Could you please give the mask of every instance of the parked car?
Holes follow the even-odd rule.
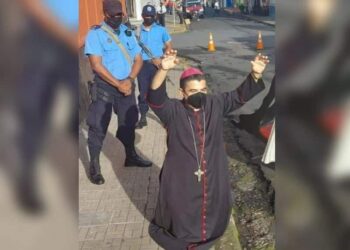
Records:
[[[183,10],[184,16],[185,18],[194,19],[203,18],[204,16],[204,10],[202,0],[184,0],[182,4],[183,4]]]

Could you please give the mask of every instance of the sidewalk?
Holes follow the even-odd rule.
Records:
[[[246,19],[250,20],[265,24],[270,26],[274,27],[276,26],[276,22],[274,18],[270,17],[261,16],[249,15],[244,15],[246,14],[243,15]]]
[[[249,20],[254,21],[268,25],[274,27],[276,26],[276,22],[274,17],[266,16],[259,16],[251,14],[242,14],[239,9],[235,8],[226,8],[222,10],[233,17],[242,18]]]
[[[166,132],[152,111],[148,113],[148,126],[140,130],[136,130],[136,148],[141,155],[153,161],[154,165],[150,168],[145,169],[135,168],[123,168],[125,154],[121,142],[114,137],[117,126],[117,117],[113,114],[101,155],[101,168],[106,181],[104,185],[99,186],[91,184],[87,177],[89,161],[86,142],[87,138],[87,125],[80,127],[79,140],[79,211],[79,249],[89,249],[93,250],[102,249],[154,250],[161,249],[150,237],[148,233],[149,221],[153,216],[158,194],[158,178],[166,150]],[[176,97],[178,88],[177,84],[181,69],[169,73],[170,79],[167,86],[169,97]]]
[[[174,15],[172,15],[166,14],[166,28],[167,28],[169,33],[172,34],[174,34],[186,32],[188,31],[188,29],[185,24],[186,23],[181,24],[180,25],[178,16],[175,15],[175,24],[174,21]]]
[[[123,146],[114,136],[117,128],[117,117],[113,114],[106,138],[101,156],[101,168],[106,181],[104,185],[99,186],[91,184],[87,176],[89,160],[86,142],[87,138],[87,129],[86,124],[80,128],[79,139],[79,219],[79,249],[90,250],[106,249],[137,250],[156,250],[161,249],[150,237],[148,233],[149,220],[152,219],[156,204],[158,192],[158,179],[166,151],[166,132],[152,111],[148,113],[148,126],[140,130],[136,130],[136,148],[141,155],[153,161],[153,166],[147,169],[133,168],[124,168],[123,164],[125,157]],[[215,249],[236,250],[240,249],[236,230],[233,219],[227,229],[227,233],[217,244]],[[180,75],[184,68],[188,66],[190,62],[184,59],[182,64],[176,69],[169,72],[169,79],[167,83],[167,90],[170,98],[178,98],[178,83]]]
[[[158,177],[165,153],[166,149],[166,133],[152,112],[148,116],[148,126],[141,130],[136,130],[136,148],[141,155],[153,161],[154,165],[150,168],[145,169],[135,168],[124,168],[123,165],[125,157],[124,149],[120,141],[114,137],[117,126],[117,117],[113,114],[104,144],[103,151],[101,155],[101,168],[106,181],[104,185],[99,186],[91,184],[87,177],[88,165],[88,154],[86,142],[87,138],[87,126],[81,127],[79,144],[80,148],[79,175],[79,239],[80,249],[88,249],[95,250],[99,249],[146,250],[155,250],[160,249],[148,234],[148,229],[149,221],[152,217],[155,209],[158,190]],[[169,85],[170,94],[175,91],[171,91],[173,86]]]

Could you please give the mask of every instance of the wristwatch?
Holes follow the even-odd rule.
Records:
[[[130,79],[132,82],[136,79],[134,77],[128,76],[127,79]]]

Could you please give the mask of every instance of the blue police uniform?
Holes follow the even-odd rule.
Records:
[[[158,23],[154,23],[150,26],[150,30],[146,30],[146,29],[142,24],[140,34],[140,40],[152,53],[154,57],[159,58],[163,55],[163,49],[166,43],[171,41],[171,38],[165,27],[156,24]],[[138,97],[139,105],[139,109],[142,117],[148,112],[149,108],[147,103],[146,98],[150,84],[157,71],[157,67],[151,62],[151,58],[142,50],[142,56],[144,63],[142,68],[138,76],[138,83],[140,94]]]
[[[89,128],[88,139],[88,143],[91,159],[100,153],[111,117],[112,108],[118,116],[118,128],[116,136],[124,145],[127,153],[133,148],[135,137],[135,127],[138,117],[138,113],[134,91],[131,95],[125,96],[116,88],[105,81],[95,74],[95,83],[100,91],[109,96],[107,100],[97,94],[97,99],[92,102],[89,108],[87,122]],[[86,38],[85,45],[85,55],[94,55],[102,57],[102,63],[111,74],[119,80],[123,80],[127,78],[131,71],[132,67],[119,47],[106,31],[104,31],[100,26],[96,26],[90,30]],[[141,49],[139,46],[133,33],[127,35],[127,27],[121,23],[119,28],[119,32],[114,31],[125,48],[131,59],[132,64],[135,57],[141,53]],[[108,26],[104,22],[100,25]]]

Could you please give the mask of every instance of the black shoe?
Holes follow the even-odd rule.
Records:
[[[90,179],[92,183],[97,185],[101,185],[105,183],[104,177],[102,176],[100,168],[99,157],[97,157],[97,158],[91,161],[90,166]]]
[[[146,126],[147,126],[147,122],[146,115],[141,115],[141,117],[137,124],[136,125],[136,129],[141,129]]]
[[[127,156],[124,166],[127,167],[150,167],[152,166],[152,162],[142,159],[141,157],[136,154],[135,155],[129,156]]]
[[[90,179],[92,183],[97,185],[101,185],[105,183],[104,176],[103,178],[102,174],[98,174],[96,175],[92,175],[91,174]]]

